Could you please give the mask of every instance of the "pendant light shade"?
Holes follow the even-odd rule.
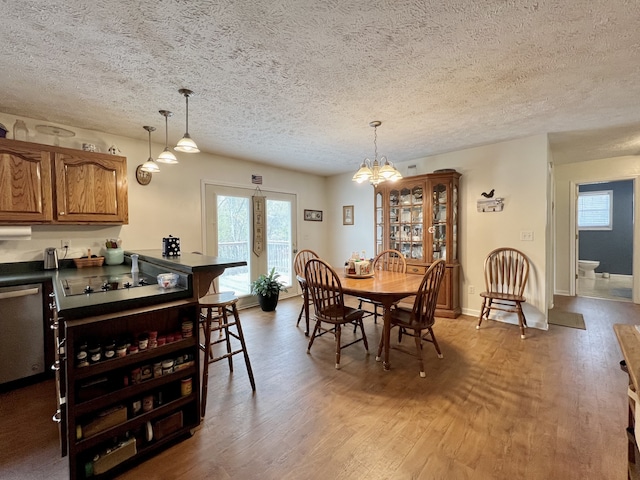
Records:
[[[178,143],[174,149],[181,152],[190,153],[196,153],[200,152],[195,142],[191,138],[188,131],[188,118],[189,114],[188,107],[188,101],[189,97],[194,95],[193,91],[186,89],[180,89],[179,93],[185,96],[186,102],[186,131],[182,139]]]
[[[177,164],[178,160],[168,147],[168,118],[173,115],[172,112],[165,110],[160,110],[159,113],[165,117],[165,148],[158,157],[157,162],[161,163],[172,164]]]
[[[367,158],[362,163],[359,169],[352,178],[353,182],[362,183],[368,180],[374,187],[385,181],[393,181],[403,178],[400,173],[388,160],[386,156],[382,156],[378,162],[377,139],[377,127],[381,125],[381,121],[372,121],[369,125],[374,128],[374,150],[375,154],[373,162]]]
[[[151,152],[151,133],[157,129],[151,126],[144,126],[143,128],[148,131],[149,135],[149,159],[139,168],[143,171],[151,173],[158,173],[160,170],[158,166],[152,157]]]

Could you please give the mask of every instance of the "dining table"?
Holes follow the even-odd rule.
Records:
[[[384,371],[390,369],[389,353],[390,347],[391,313],[393,305],[404,298],[415,295],[418,291],[423,279],[423,275],[410,274],[380,270],[376,270],[369,276],[348,275],[342,270],[337,272],[344,294],[369,299],[381,304],[383,308],[383,331],[382,336],[384,353],[383,362]],[[381,361],[380,357],[376,355],[376,361]]]

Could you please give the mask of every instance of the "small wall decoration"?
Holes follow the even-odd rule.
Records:
[[[354,207],[353,205],[349,205],[347,206],[343,206],[343,225],[354,225]]]
[[[266,225],[265,224],[265,197],[258,186],[255,193],[252,197],[253,207],[253,251],[256,256],[260,256],[264,249]]]
[[[311,210],[305,209],[304,212],[304,220],[307,221],[322,221],[323,212],[318,210]]]
[[[503,211],[504,205],[503,198],[494,198],[496,199],[478,200],[477,203],[477,211],[482,213],[483,212],[499,212]]]

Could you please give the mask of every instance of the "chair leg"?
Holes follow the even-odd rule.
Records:
[[[368,353],[369,348],[368,347],[368,341],[365,333],[364,328],[363,320],[361,318],[357,323],[360,327],[363,341],[365,348],[365,349]]]
[[[335,331],[336,353],[336,362],[335,367],[336,369],[340,369],[340,361],[341,355],[340,351],[341,349],[340,345],[341,337],[341,329],[342,331],[340,324],[337,324],[336,327]]]
[[[414,331],[414,338],[416,346],[416,350],[419,363],[420,371],[420,377],[425,378],[426,375],[423,362],[422,353],[422,338],[419,331]]]
[[[434,334],[433,330],[430,326],[428,329],[432,342],[433,343],[438,355],[438,358],[442,359],[443,357],[438,343]]]
[[[201,392],[201,411],[200,413],[201,417],[205,417],[208,388],[208,374],[211,346],[211,309],[208,308],[204,326],[204,335],[205,335],[203,348],[204,354],[202,379]]]
[[[296,327],[300,326],[299,325],[305,310],[304,300],[304,296],[303,298],[303,302],[301,306],[300,312],[297,319]]]
[[[487,299],[483,297],[480,314],[478,318],[478,323],[476,327],[476,329],[480,329],[481,324],[483,319],[485,316],[485,314]],[[488,311],[487,313],[487,319],[488,317]]]
[[[235,302],[232,307],[232,311],[234,316],[239,338],[243,352],[246,366],[253,392],[256,390],[254,377],[248,354],[241,324],[237,308]]]
[[[306,330],[305,331],[305,336],[309,336],[310,328],[310,321],[309,304],[310,306],[309,292],[306,288],[303,295],[304,299],[305,323]]]
[[[229,367],[231,372],[233,372],[233,365],[231,344],[229,331],[229,327],[228,322],[229,324],[228,313],[226,307],[222,309],[222,321],[224,322],[222,326],[224,328],[225,336],[225,340],[227,352],[228,358],[227,356]]]
[[[310,350],[314,341],[318,330],[319,330],[321,321],[317,320],[315,325],[314,328],[313,332],[310,338],[308,345],[307,353],[310,353]]]
[[[517,311],[519,322],[520,331],[521,335],[521,339],[525,339],[525,327],[526,323],[520,302],[517,302]]]

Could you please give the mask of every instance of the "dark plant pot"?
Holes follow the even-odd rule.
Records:
[[[260,307],[264,311],[275,311],[278,302],[279,295],[272,295],[268,297],[258,294],[258,299]]]

